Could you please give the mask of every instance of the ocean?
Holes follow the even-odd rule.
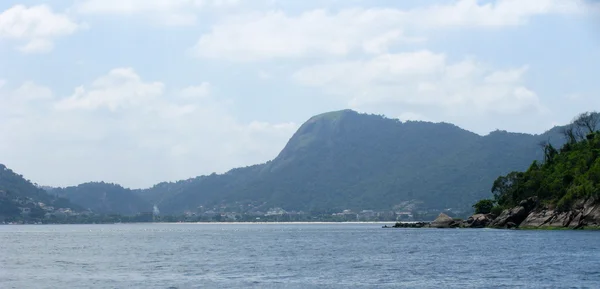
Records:
[[[381,224],[330,223],[320,224],[125,224],[101,225],[0,225],[0,288],[181,288],[502,288],[600,288],[600,231],[532,231],[481,229],[383,229]]]

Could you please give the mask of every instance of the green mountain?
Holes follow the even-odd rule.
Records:
[[[23,177],[9,169],[4,165],[0,163],[0,221],[7,220],[12,220],[26,216],[35,219],[42,219],[47,212],[53,213],[56,209],[62,209],[81,210],[80,207],[72,203],[67,199],[52,195]],[[25,211],[30,213],[23,215]]]
[[[403,122],[377,115],[361,114],[350,109],[313,116],[299,128],[276,158],[265,163],[231,170],[223,174],[213,174],[175,182],[162,182],[148,189],[130,190],[114,184],[102,183],[88,183],[73,187],[51,189],[52,194],[68,198],[78,205],[98,213],[132,214],[151,211],[153,205],[157,205],[162,213],[179,214],[185,211],[196,211],[199,207],[237,212],[264,211],[278,206],[287,210],[327,213],[350,209],[354,210],[373,209],[402,209],[406,207],[437,210],[452,208],[471,212],[471,204],[480,199],[490,197],[492,184],[497,177],[516,170],[526,170],[533,160],[542,160],[545,154],[541,143],[548,142],[556,146],[564,144],[563,127],[556,127],[540,135],[495,131],[485,136],[478,135],[451,124],[415,121]]]
[[[63,188],[56,188],[46,189],[51,193],[68,199],[82,207],[87,209],[95,213],[107,214],[133,215],[142,212],[152,212],[152,205],[129,189],[124,188],[116,184],[101,182],[91,182]]]
[[[244,211],[249,209],[264,210],[273,207],[281,207],[288,210],[331,212],[347,209],[388,209],[407,201],[428,209],[460,208],[470,209],[470,205],[476,200],[490,196],[490,189],[496,177],[514,170],[526,169],[533,159],[540,159],[544,156],[539,142],[548,141],[555,144],[563,143],[563,138],[557,127],[541,135],[533,135],[495,131],[484,137],[447,123],[405,122],[376,115],[360,114],[349,109],[314,116],[301,126],[276,158],[266,163],[232,170],[224,174],[214,174],[181,181],[160,183],[149,189],[135,191],[144,199],[159,206],[162,212],[179,213],[188,210],[194,211],[200,206],[207,208],[218,207]]]

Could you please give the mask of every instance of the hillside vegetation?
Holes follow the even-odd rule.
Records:
[[[228,208],[238,210],[264,210],[274,206],[292,210],[335,212],[345,209],[390,209],[403,202],[408,202],[424,209],[463,208],[468,212],[473,201],[490,196],[489,187],[496,177],[514,170],[525,170],[533,159],[543,159],[543,153],[538,144],[549,139],[555,145],[562,145],[563,139],[557,127],[542,135],[532,135],[495,131],[484,137],[447,123],[405,122],[376,115],[360,114],[349,109],[315,116],[302,125],[275,159],[264,164],[235,169],[223,174],[214,174],[172,183],[161,183],[147,190],[135,191],[143,198],[154,204],[158,204],[162,212],[176,213],[186,210],[194,211],[199,206]]]
[[[286,210],[328,214],[345,210],[390,210],[403,211],[426,210],[437,211],[449,208],[469,214],[472,210],[470,205],[478,199],[490,198],[490,186],[499,175],[527,169],[533,159],[544,161],[544,152],[539,145],[543,140],[558,148],[565,142],[561,127],[556,127],[540,135],[496,131],[484,136],[473,133],[451,124],[414,121],[403,122],[377,115],[363,114],[350,110],[341,110],[315,116],[306,121],[291,138],[276,158],[265,163],[231,170],[223,174],[212,174],[175,182],[162,182],[148,189],[129,190],[114,184],[102,183],[90,183],[72,187],[52,189],[52,194],[67,197],[77,204],[98,213],[132,214],[151,211],[153,205],[157,205],[163,214],[179,214],[185,211],[212,210],[243,213],[257,211],[265,212],[271,208],[281,207]]]
[[[60,188],[53,188],[48,191],[53,194],[62,197],[67,198],[78,205],[95,213],[102,214],[111,214],[132,215],[141,212],[148,212],[152,211],[152,206],[146,201],[141,198],[131,190],[124,188],[120,185],[102,182],[90,182],[75,186]]]
[[[558,148],[550,143],[539,144],[545,154],[541,161],[534,161],[526,171],[513,171],[496,179],[492,186],[493,200],[483,200],[474,206],[479,207],[483,206],[487,208],[491,202],[496,206],[493,210],[497,213],[504,209],[514,207],[527,198],[534,197],[544,205],[560,211],[570,210],[575,201],[588,199],[589,197],[600,198],[600,134],[598,130],[600,125],[600,114],[593,112],[589,112],[580,115],[572,124],[563,128],[562,133],[567,141],[564,145]]]
[[[36,219],[42,219],[47,212],[52,212],[56,209],[63,208],[67,208],[79,211],[80,207],[71,203],[68,199],[48,194],[44,189],[38,187],[21,175],[14,172],[1,163],[0,165],[0,221],[7,220],[12,220],[23,217],[23,211],[27,209],[27,216]],[[44,209],[50,207],[54,208],[52,210]]]

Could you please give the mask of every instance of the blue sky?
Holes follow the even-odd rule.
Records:
[[[362,112],[382,114],[392,118],[450,122],[483,135],[496,129],[539,134],[557,124],[566,124],[579,112],[600,109],[600,83],[596,80],[600,64],[600,6],[594,1],[537,0],[457,1],[403,1],[329,0],[325,1],[239,0],[64,0],[58,1],[1,1],[0,6],[0,133],[5,141],[0,143],[0,161],[39,184],[62,186],[97,180],[121,183],[129,187],[146,187],[160,181],[176,180],[262,162],[274,158],[301,123],[314,114],[348,108]]]

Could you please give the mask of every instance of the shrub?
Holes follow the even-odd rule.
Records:
[[[494,206],[491,210],[491,212],[490,213],[496,216],[499,216],[502,212],[504,209],[503,207],[499,206]]]
[[[475,214],[489,214],[494,206],[494,201],[489,199],[484,199],[477,202],[477,203],[472,206],[475,210]]]

